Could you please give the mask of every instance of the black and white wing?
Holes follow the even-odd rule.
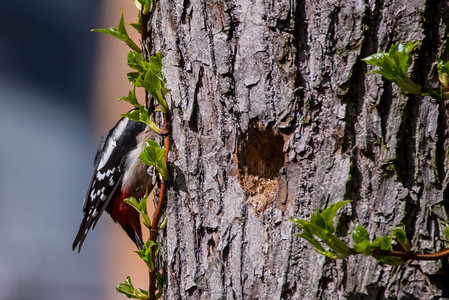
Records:
[[[72,246],[73,251],[77,247],[79,252],[88,233],[89,229],[94,228],[100,217],[103,212],[116,192],[120,192],[120,188],[127,155],[132,150],[136,147],[137,142],[136,138],[139,133],[145,130],[146,125],[142,123],[129,120],[128,118],[121,118],[118,122],[100,142],[94,162],[95,170],[85,197],[83,209],[84,215],[77,234]]]

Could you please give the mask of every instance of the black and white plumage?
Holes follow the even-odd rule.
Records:
[[[101,139],[94,161],[95,170],[85,197],[83,209],[84,215],[72,247],[73,251],[77,246],[79,252],[89,231],[95,227],[104,210],[109,213],[114,221],[119,223],[138,248],[143,247],[140,221],[138,212],[122,200],[129,197],[141,198],[147,189],[151,190],[153,186],[151,177],[147,172],[148,166],[138,159],[145,146],[145,140],[153,138],[153,132],[144,124],[123,118]]]

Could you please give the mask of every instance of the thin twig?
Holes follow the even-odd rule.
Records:
[[[167,195],[167,184],[163,180],[161,181],[159,199],[155,212],[153,216],[152,224],[150,232],[150,240],[156,242],[159,226],[159,222],[163,214],[165,208]],[[149,300],[155,300],[156,291],[156,287],[157,271],[159,271],[155,269],[149,272]],[[170,135],[164,135],[164,144],[165,150],[164,155],[164,159],[168,166],[168,155],[170,147]],[[168,114],[164,114],[164,121],[163,128],[170,128],[170,118]],[[153,266],[156,258],[153,250]]]
[[[167,183],[162,180],[160,187],[160,191],[158,203],[154,215],[153,213],[152,223],[150,231],[150,240],[156,243],[157,239],[159,222],[163,214],[166,205]],[[141,52],[146,54],[145,60],[149,58],[151,54],[151,41],[147,43],[148,35],[148,23],[150,15],[146,15],[141,12],[141,35],[143,51]],[[171,119],[168,113],[164,113],[163,130],[162,134],[164,137],[164,146],[165,148],[164,159],[168,167],[168,155],[170,148]],[[149,300],[156,300],[156,291],[157,271],[155,268],[153,271],[149,271]],[[154,111],[153,103],[148,98],[148,91],[145,91],[146,100],[149,111]],[[155,255],[155,251],[153,251],[153,266],[156,259]]]
[[[449,257],[449,248],[446,248],[436,253],[426,254],[420,254],[413,252],[409,252],[390,250],[392,251],[383,250],[371,249],[373,255],[384,256],[388,256],[399,257],[405,260],[436,260],[443,259]]]
[[[443,259],[449,257],[449,248],[446,248],[436,253],[426,254],[420,254],[413,252],[409,252],[392,250],[388,250],[370,249],[372,255],[379,256],[385,256],[397,257],[401,258],[405,260],[422,260],[420,261],[438,260]],[[356,254],[361,254],[352,249],[351,250],[351,254],[355,255]]]

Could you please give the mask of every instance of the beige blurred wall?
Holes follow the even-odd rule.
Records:
[[[126,63],[126,58],[129,48],[122,42],[108,35],[99,33],[91,33],[99,35],[100,40],[96,57],[95,85],[93,111],[94,122],[98,134],[104,135],[119,119],[118,115],[127,111],[132,108],[130,104],[117,100],[122,96],[127,95],[132,86],[128,82],[126,75],[130,70]],[[115,286],[126,279],[127,275],[131,276],[134,286],[148,290],[148,275],[146,265],[132,251],[136,250],[135,246],[121,229],[119,225],[114,223],[106,213],[101,220],[107,229],[106,235],[102,237],[104,246],[102,260],[103,264],[105,286],[108,287],[103,299],[112,300],[120,300],[127,299],[125,295],[118,294],[115,290]],[[125,24],[137,21],[137,10],[132,0],[103,0],[99,12],[100,28],[117,27],[123,8]],[[131,27],[127,25],[127,31],[137,44],[140,45],[139,34]],[[137,90],[139,100],[143,103],[144,92]],[[144,235],[147,234],[147,230],[143,229]]]
[[[132,86],[128,81],[126,75],[130,70],[126,63],[126,55],[130,50],[125,43],[109,35],[98,33],[92,33],[99,35],[100,41],[96,58],[95,84],[94,97],[95,100],[93,109],[97,128],[101,134],[108,131],[118,120],[118,115],[131,109],[131,105],[123,101],[117,101],[121,97],[127,95]],[[103,0],[99,9],[101,23],[100,28],[117,27],[123,8],[125,25],[130,23],[137,22],[137,10],[132,0]],[[128,34],[133,38],[137,45],[140,45],[140,35],[130,26],[126,26]],[[144,91],[138,87],[137,92],[143,102]]]

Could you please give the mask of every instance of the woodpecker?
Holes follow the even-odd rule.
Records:
[[[150,169],[138,157],[143,152],[145,145],[145,139],[153,139],[153,131],[143,123],[130,120],[124,117],[103,137],[99,144],[94,161],[94,172],[85,197],[83,208],[84,215],[72,247],[73,251],[78,247],[79,252],[90,229],[95,227],[104,210],[111,216],[114,221],[119,224],[140,250],[143,246],[139,212],[122,200],[131,196],[138,199],[144,195],[148,187],[149,192],[154,187]]]

